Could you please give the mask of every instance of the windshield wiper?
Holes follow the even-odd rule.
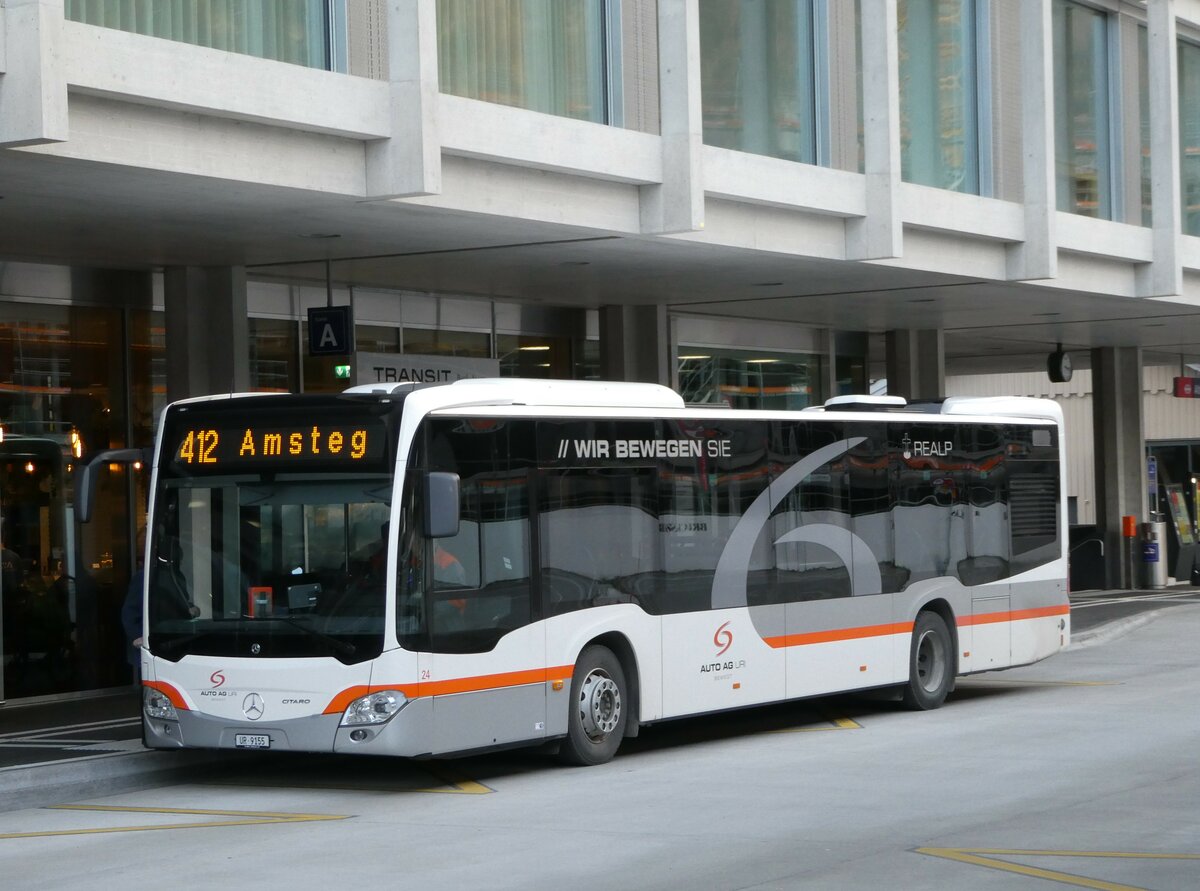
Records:
[[[265,620],[261,619],[255,622],[268,621],[280,622],[297,629],[319,640],[341,655],[352,656],[356,653],[356,648],[353,644],[340,640],[287,617],[275,616]],[[164,655],[173,653],[188,644],[198,639],[216,634],[228,633],[234,629],[221,629],[211,628],[176,637],[160,644],[154,643],[152,634],[151,649]],[[246,629],[243,625],[236,633],[245,633]]]
[[[161,644],[155,644],[153,632],[151,635],[151,652],[157,651],[165,655],[174,652],[186,644],[190,643],[200,638],[217,633],[213,628],[186,634],[169,640]]]
[[[300,630],[325,643],[337,652],[347,656],[353,656],[357,648],[352,644],[335,638],[288,617],[278,616],[272,616],[270,619]]]

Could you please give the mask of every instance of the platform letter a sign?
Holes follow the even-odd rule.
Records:
[[[313,307],[308,309],[309,351],[310,356],[337,355],[348,355],[354,351],[353,334],[353,320],[350,306]]]

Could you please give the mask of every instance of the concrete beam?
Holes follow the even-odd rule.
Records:
[[[864,161],[867,216],[846,223],[847,259],[860,260],[895,258],[903,256],[903,230],[900,212],[899,193],[901,181],[897,0],[861,0]]]
[[[1137,587],[1137,558],[1126,554],[1121,518],[1126,515],[1135,515],[1140,523],[1146,518],[1148,501],[1146,485],[1142,387],[1142,354],[1140,348],[1120,348],[1107,347],[1091,350],[1094,462],[1096,477],[1096,525],[1105,543],[1105,588]]]
[[[888,331],[886,335],[886,369],[888,394],[902,396],[908,400],[937,399],[945,396],[945,372],[944,335],[941,329],[928,329],[920,330],[902,329]]]
[[[1007,276],[1008,280],[1034,280],[1051,279],[1057,276],[1055,165],[1055,148],[1052,4],[1043,0],[1019,0],[1021,71],[1022,168],[1024,223],[1024,239],[1007,247]]]
[[[438,124],[439,92],[437,61],[436,6],[434,0],[388,0],[386,7],[390,109],[389,138],[368,142],[366,149],[366,194],[368,198],[380,199],[440,193],[442,186],[441,147]]]
[[[1139,270],[1137,295],[1145,297],[1176,296],[1183,292],[1183,277],[1181,259],[1181,202],[1177,62],[1177,36],[1174,0],[1148,0],[1147,11],[1148,82],[1150,133],[1151,185],[1153,261]]]
[[[644,306],[602,306],[599,311],[599,322],[601,365],[601,378],[611,380],[656,383],[671,386],[673,369],[669,316],[664,305]]]
[[[75,22],[64,22],[64,75],[71,92],[121,100],[128,103],[196,113],[207,116],[266,124],[292,130],[363,139],[381,138],[389,134],[387,109],[388,87],[385,83],[248,55]]]
[[[12,147],[65,141],[68,137],[67,92],[63,61],[63,0],[5,0],[2,12],[4,24],[0,37],[3,41],[3,74],[0,78],[0,147]]]
[[[660,126],[662,159],[662,183],[641,187],[641,230],[648,234],[677,233],[704,229],[704,191],[702,157],[703,144],[698,0],[658,0]]]
[[[167,396],[170,401],[195,396],[248,391],[250,386],[246,275],[244,267],[167,267],[164,276],[164,304],[166,328]]]

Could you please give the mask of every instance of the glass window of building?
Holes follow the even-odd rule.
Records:
[[[165,316],[162,311],[130,310],[130,376],[132,444],[136,446],[150,445],[154,440],[158,417],[167,403],[166,372]]]
[[[783,409],[796,410],[823,402],[824,360],[820,355],[696,347],[681,345],[677,357],[679,391],[686,402],[696,404],[713,403],[741,409]]]
[[[404,352],[414,354],[482,358],[490,358],[490,336],[487,332],[409,327],[404,327],[403,332],[403,340]]]
[[[902,174],[905,181],[961,192],[980,194],[980,143],[977,44],[977,17],[981,13],[975,0],[901,0],[898,5]]]
[[[1180,150],[1182,202],[1182,227],[1185,234],[1200,236],[1200,45],[1183,42],[1178,44],[1179,124],[1181,145]]]
[[[811,164],[820,162],[818,123],[818,73],[823,51],[817,40],[819,0],[700,0],[700,21],[703,139],[706,144]]]
[[[283,319],[249,318],[250,375],[251,389],[257,392],[299,392],[299,366],[297,321]]]
[[[0,307],[0,549],[3,553],[0,588],[3,634],[0,640],[0,696],[11,699],[117,686],[130,678],[119,614],[133,567],[136,526],[144,521],[144,479],[121,464],[101,471],[92,523],[72,525],[73,470],[101,450],[147,444],[155,404],[151,381],[162,350],[154,344],[153,313],[82,305],[3,303]],[[131,381],[131,365],[149,367],[146,381]]]
[[[1068,0],[1055,0],[1053,8],[1054,76],[1056,136],[1056,189],[1058,210],[1105,219],[1114,219],[1113,161],[1110,108],[1111,100],[1109,61],[1109,17],[1105,12]]]
[[[614,20],[620,4],[596,0],[461,0],[437,0],[439,85],[442,92],[598,123],[615,123],[610,93],[617,87],[608,81],[621,67],[612,57],[619,48]]]
[[[401,343],[401,329],[387,326],[355,324],[355,346],[358,351],[378,353],[399,353]]]
[[[498,334],[496,340],[501,376],[543,379],[573,379],[573,354],[571,338],[542,335],[524,335]]]
[[[344,52],[334,53],[336,35],[345,35],[345,0],[261,0],[254,2],[239,0],[188,0],[184,3],[165,0],[66,0],[65,15],[68,20],[322,69],[333,70],[335,57],[344,57]]]

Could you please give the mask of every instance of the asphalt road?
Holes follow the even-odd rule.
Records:
[[[273,754],[201,773],[196,781],[44,808],[0,812],[0,882],[5,888],[142,887],[151,882],[177,888],[301,889],[374,885],[405,888],[570,889],[1017,888],[1061,887],[1195,889],[1200,879],[1200,604],[1181,603],[1118,638],[1073,650],[1029,668],[963,679],[944,709],[911,713],[892,703],[840,698],[660,725],[627,744],[612,764],[594,768],[566,768],[537,753],[505,753],[455,761],[420,763]]]

